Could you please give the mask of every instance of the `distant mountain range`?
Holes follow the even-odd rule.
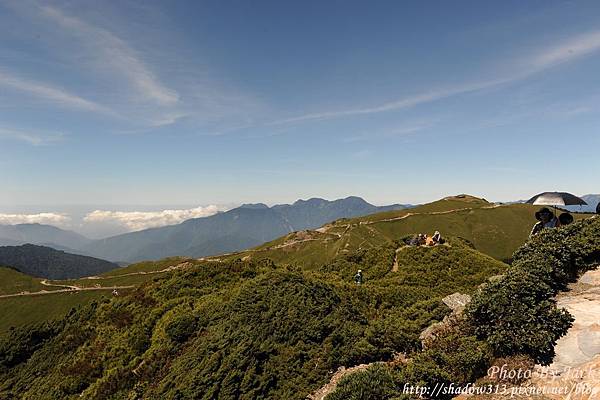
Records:
[[[17,225],[0,225],[0,246],[15,246],[30,243],[30,244],[45,245],[57,249],[68,251],[72,251],[79,249],[93,241],[75,232],[64,230],[50,225],[34,224],[19,224]]]
[[[8,246],[0,247],[0,266],[12,267],[28,275],[42,278],[53,279],[71,279],[100,274],[120,267],[118,265],[107,261],[95,258],[67,253],[49,247],[27,244],[20,246]]]
[[[157,259],[177,255],[182,256],[199,257],[241,250],[258,245],[294,231],[317,228],[336,219],[362,216],[379,212],[406,208],[410,206],[398,204],[380,207],[373,205],[358,197],[350,197],[333,201],[316,198],[296,201],[293,205],[278,205],[271,207],[264,204],[246,204],[232,210],[207,217],[188,220],[176,225],[143,230],[94,241],[78,249],[93,256],[110,260],[124,262],[132,262],[150,259]]]
[[[582,196],[582,199],[586,201],[588,204],[587,206],[583,206],[580,208],[579,206],[571,207],[572,211],[595,212],[597,207],[600,202],[600,194],[590,194],[588,195]]]

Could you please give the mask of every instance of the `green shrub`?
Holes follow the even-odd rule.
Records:
[[[196,330],[196,319],[194,315],[190,314],[182,314],[184,315],[179,315],[172,320],[168,324],[165,328],[165,332],[170,339],[178,343],[182,343],[186,341]]]
[[[327,396],[324,400],[383,400],[387,399],[398,398],[398,389],[394,374],[388,367],[381,365],[375,365],[365,370],[348,375],[341,379],[335,391]]]
[[[479,339],[486,340],[492,347],[497,356],[528,355],[538,362],[546,365],[553,359],[555,342],[568,331],[573,320],[567,311],[558,309],[553,298],[559,290],[563,289],[578,276],[600,262],[600,220],[596,218],[582,221],[560,229],[546,230],[532,239],[515,253],[513,267],[500,279],[488,284],[473,300],[466,309],[466,313]]]

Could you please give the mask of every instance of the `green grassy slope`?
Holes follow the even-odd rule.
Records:
[[[8,332],[11,327],[20,327],[32,324],[38,324],[47,321],[57,320],[63,318],[71,309],[87,304],[92,300],[101,298],[110,295],[110,291],[87,291],[89,292],[55,293],[44,295],[8,298],[0,299],[0,337]]]
[[[136,263],[131,264],[125,267],[109,271],[100,275],[100,276],[105,277],[116,276],[134,273],[143,272],[152,272],[159,271],[168,267],[184,262],[190,258],[183,257],[170,257],[161,260],[155,261],[147,261]]]
[[[448,198],[411,209],[375,214],[361,218],[339,220],[325,226],[317,232],[304,232],[302,237],[291,234],[248,251],[222,257],[220,259],[248,258],[253,259],[269,258],[282,263],[300,263],[313,266],[346,252],[393,242],[405,236],[420,233],[432,234],[438,229],[444,236],[459,236],[472,242],[476,249],[499,260],[508,261],[515,250],[526,241],[535,221],[534,214],[539,207],[524,204],[502,205],[495,205],[471,196],[462,195]],[[590,216],[585,214],[575,215],[576,219],[582,219]],[[301,240],[308,236],[312,240]]]
[[[299,266],[282,267],[268,262],[214,262],[196,261],[194,266],[158,277],[127,296],[112,298],[80,309],[65,320],[51,325],[14,331],[4,340],[0,340],[0,398],[12,397],[44,399],[95,398],[231,399],[239,398],[303,399],[327,380],[330,371],[340,366],[391,358],[396,351],[410,352],[419,348],[419,333],[428,325],[443,318],[450,311],[440,302],[441,298],[458,290],[470,293],[489,277],[505,270],[506,265],[474,250],[459,239],[450,239],[449,246],[402,248],[398,253],[398,272],[392,272],[398,243],[338,255],[328,263],[306,269]],[[355,286],[351,278],[358,268],[364,271],[365,285]],[[24,344],[25,338],[47,338],[33,346]]]
[[[153,262],[144,262],[135,264],[116,270],[107,272],[99,277],[102,279],[88,279],[58,280],[48,281],[52,286],[41,285],[39,278],[31,277],[9,268],[0,267],[0,295],[13,294],[24,292],[35,293],[45,291],[50,292],[65,289],[59,285],[76,286],[82,288],[101,288],[105,287],[138,286],[157,278],[174,273],[171,271],[159,272],[171,266],[178,265],[187,259],[177,257]],[[30,295],[6,298],[0,298],[0,334],[5,333],[11,327],[17,327],[59,319],[63,317],[73,308],[85,305],[104,296],[110,297],[112,289],[104,290]],[[121,293],[128,291],[121,289]]]
[[[41,279],[32,277],[10,268],[0,267],[0,295],[14,294],[24,292],[32,292],[44,290],[50,290],[52,289],[40,284]]]

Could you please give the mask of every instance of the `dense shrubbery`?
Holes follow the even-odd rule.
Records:
[[[568,312],[558,309],[553,298],[554,292],[545,282],[538,280],[538,276],[513,267],[503,278],[488,285],[483,295],[477,296],[469,306],[468,310],[476,335],[490,343],[497,356],[507,356],[517,354],[528,354],[538,362],[549,363],[554,355],[554,347],[556,340],[565,334],[571,325],[572,319]]]
[[[487,343],[479,340],[474,336],[465,334],[464,322],[457,321],[433,343],[432,347],[420,352],[415,352],[408,364],[394,363],[386,365],[376,365],[363,372],[346,376],[340,383],[336,391],[328,396],[326,400],[396,399],[419,399],[418,395],[403,392],[405,387],[410,388],[441,385],[448,388],[450,384],[459,385],[465,385],[481,376],[485,373],[493,358],[492,350]],[[436,398],[445,399],[450,399],[455,396],[441,394]]]
[[[366,400],[401,399],[409,397],[398,397],[398,391],[397,386],[398,378],[397,373],[387,366],[381,365],[377,365],[367,369],[347,376],[341,380],[335,392],[326,397],[327,400]]]
[[[104,301],[73,312],[41,345],[32,347],[20,338],[0,342],[0,357],[15,353],[23,354],[0,374],[0,397],[27,397],[39,399],[88,398],[157,398],[172,399],[253,398],[301,399],[325,382],[330,371],[341,366],[392,358],[395,352],[410,352],[419,349],[419,334],[427,326],[442,319],[449,311],[439,300],[459,288],[471,292],[488,277],[505,269],[504,265],[457,242],[455,247],[409,248],[399,254],[399,272],[390,273],[395,255],[395,245],[348,254],[317,270],[304,270],[299,266],[279,267],[266,260],[260,262],[202,263],[190,270],[174,272],[170,277],[157,279],[127,296]],[[351,277],[359,268],[365,271],[365,285],[356,286]],[[29,353],[22,353],[19,346],[30,349]]]
[[[554,297],[559,290],[563,289],[579,275],[600,262],[600,219],[588,219],[560,229],[547,230],[532,239],[515,253],[513,264],[507,273],[501,279],[489,284],[483,292],[472,301],[467,310],[477,336],[491,344],[497,356],[508,356],[516,354],[527,354],[539,363],[548,363],[553,359],[556,340],[566,333],[573,319],[566,311],[557,309]]]
[[[32,354],[42,346],[44,342],[55,336],[63,327],[61,322],[49,322],[33,326],[28,327],[21,329],[11,329],[3,341],[0,341],[0,373],[5,373],[10,368],[26,361],[30,358]]]
[[[483,376],[495,357],[530,366],[533,361],[548,363],[553,358],[555,341],[566,333],[571,324],[572,318],[567,312],[557,309],[554,296],[582,273],[600,264],[600,218],[586,220],[560,229],[546,231],[531,240],[515,253],[513,265],[502,277],[490,281],[468,306],[464,318],[449,324],[448,328],[434,341],[432,346],[415,354],[408,364],[373,368],[367,371],[348,376],[341,382],[337,390],[326,400],[351,399],[402,399],[404,385],[464,384]],[[450,399],[454,396],[441,396],[437,397]],[[370,378],[378,384],[369,383]],[[413,395],[405,398],[419,398]]]

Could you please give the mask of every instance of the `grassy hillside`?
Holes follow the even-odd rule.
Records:
[[[224,259],[242,258],[255,259],[269,258],[282,263],[300,263],[313,266],[347,252],[393,242],[408,235],[419,233],[431,234],[438,229],[443,235],[461,237],[473,243],[476,249],[499,260],[508,261],[515,250],[519,248],[527,239],[535,220],[534,213],[540,207],[522,204],[498,205],[470,196],[462,195],[448,198],[408,210],[394,211],[370,215],[362,218],[338,220],[316,231],[308,231],[288,235],[248,251],[217,258]],[[589,217],[589,215],[582,214],[574,216],[578,219]]]
[[[40,283],[40,279],[32,277],[10,268],[4,267],[0,267],[0,295],[5,295],[26,292],[34,292],[49,289]]]
[[[328,379],[329,372],[340,366],[391,358],[398,351],[412,352],[419,348],[419,333],[428,325],[443,318],[449,311],[439,299],[458,290],[471,293],[489,277],[505,270],[506,265],[476,251],[459,239],[451,239],[448,246],[402,248],[397,255],[397,272],[393,272],[398,243],[342,254],[325,264],[307,270],[297,266],[281,267],[268,261],[196,262],[194,266],[157,277],[129,295],[95,302],[70,314],[65,320],[39,326],[14,330],[0,344],[0,398],[68,399],[75,398],[252,399],[303,399]],[[354,285],[351,278],[358,268],[364,271],[365,283],[361,286]]]
[[[189,258],[183,257],[171,257],[156,261],[147,261],[135,263],[128,265],[128,266],[112,270],[104,273],[100,275],[101,277],[122,276],[128,274],[144,272],[146,273],[159,271],[164,269],[181,263],[189,260]]]
[[[29,276],[10,268],[0,267],[0,296],[17,294],[27,292],[25,296],[0,298],[0,334],[7,332],[12,327],[21,327],[29,324],[46,322],[62,318],[73,308],[87,304],[91,301],[106,296],[111,297],[112,287],[138,286],[144,283],[174,273],[169,267],[183,266],[187,259],[178,257],[152,262],[142,262],[107,272],[98,276],[94,279],[84,278],[68,280],[48,280],[46,285],[41,284],[42,279]],[[61,291],[74,286],[84,290],[64,293],[42,293]],[[124,293],[124,288],[118,291]]]
[[[110,295],[110,291],[90,291],[84,292],[53,293],[44,295],[4,298],[0,299],[0,338],[8,333],[12,326],[17,328],[34,324],[38,324],[61,319],[65,317],[71,309],[76,308],[89,303],[93,300],[97,300]]]

